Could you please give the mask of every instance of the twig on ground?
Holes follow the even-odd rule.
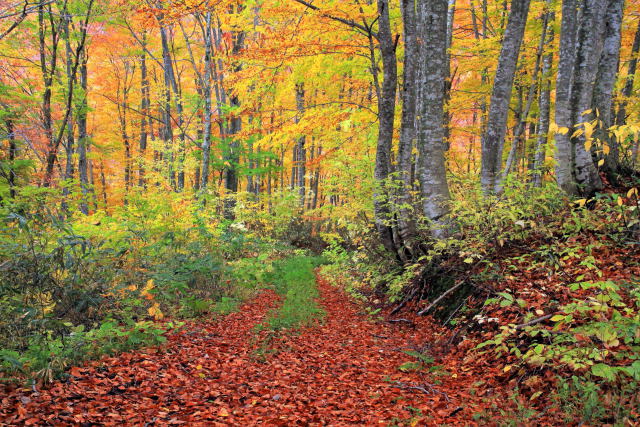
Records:
[[[424,309],[418,312],[418,315],[424,315],[428,312],[434,307],[442,300],[452,293],[454,292],[461,287],[467,282],[463,281],[462,281],[446,291],[439,297],[435,300],[428,306]]]
[[[437,389],[433,385],[426,382],[422,385],[409,384],[398,381],[393,381],[392,387],[401,389],[406,390],[417,390],[429,395],[438,394],[443,396],[447,402],[451,402],[450,401],[448,394]]]
[[[415,327],[416,326],[414,322],[410,320],[402,318],[400,319],[390,319],[386,321],[389,323],[406,323],[413,327]]]
[[[525,323],[516,326],[515,328],[516,330],[520,330],[525,328],[542,322],[549,319],[555,315],[557,313],[549,313],[551,314],[544,315],[542,316]]]

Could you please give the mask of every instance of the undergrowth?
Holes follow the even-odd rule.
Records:
[[[287,257],[294,250],[286,238],[297,214],[296,199],[292,197],[282,199],[277,216],[251,216],[238,206],[236,221],[223,220],[213,199],[196,201],[188,194],[131,194],[126,205],[114,208],[111,212],[99,211],[89,216],[69,213],[78,209],[70,203],[58,204],[61,197],[58,190],[26,186],[18,190],[15,198],[0,205],[0,381],[19,383],[28,380],[36,384],[49,382],[63,375],[67,368],[82,361],[139,347],[163,344],[167,331],[175,327],[183,319],[226,315],[238,309],[241,302],[263,287],[276,259]],[[288,324],[293,317],[301,321],[307,314],[298,315],[291,305],[308,301],[291,290],[291,301],[286,305],[287,315],[281,320],[273,320],[274,324]]]
[[[553,183],[537,190],[526,183],[507,180],[502,197],[487,198],[470,182],[461,180],[455,183],[464,198],[452,202],[451,214],[455,230],[449,238],[433,242],[426,233],[417,239],[423,242],[412,261],[401,266],[391,261],[370,231],[352,224],[345,230],[327,236],[330,244],[324,255],[333,262],[321,272],[330,283],[344,286],[353,296],[378,309],[386,302],[387,314],[400,310],[419,312],[436,301],[430,312],[450,329],[439,344],[444,350],[467,340],[472,348],[463,362],[465,369],[474,369],[475,360],[487,360],[500,369],[496,377],[514,390],[510,403],[497,407],[492,414],[478,414],[479,420],[497,414],[505,420],[504,406],[519,413],[539,417],[552,416],[565,422],[618,424],[640,419],[637,409],[640,386],[640,345],[639,242],[640,207],[637,188],[599,194],[592,199],[568,200]],[[458,284],[461,289],[440,300],[439,296]]]

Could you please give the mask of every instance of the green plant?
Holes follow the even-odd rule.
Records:
[[[318,291],[315,284],[314,268],[320,263],[322,259],[302,255],[298,255],[280,261],[275,264],[274,270],[270,275],[269,281],[284,298],[283,302],[281,307],[271,312],[266,322],[258,327],[276,330],[293,329],[309,325],[324,314],[323,310],[317,305]]]

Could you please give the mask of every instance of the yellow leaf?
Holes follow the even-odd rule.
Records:
[[[543,392],[542,391],[538,391],[534,393],[533,393],[529,400],[531,401],[536,399],[537,398],[541,395],[542,395]]]
[[[598,161],[598,166],[600,167],[604,165],[605,161],[606,160],[602,159]]]
[[[143,296],[147,299],[153,299],[153,295],[149,292],[154,288],[154,284],[153,279],[149,279],[141,292],[141,296]]]
[[[218,416],[223,417],[228,417],[230,415],[227,409],[225,408],[221,408],[218,413]]]
[[[618,198],[617,202],[618,206],[622,206],[624,203],[624,201],[622,197],[618,197]]]
[[[512,365],[508,365],[504,367],[503,372],[505,372],[505,373],[511,370],[512,369]]]
[[[575,203],[581,207],[584,207],[586,205],[587,201],[587,199],[578,199],[580,200],[576,200]]]
[[[149,315],[154,317],[155,320],[160,320],[164,318],[164,316],[160,308],[158,303],[155,303],[153,306],[149,307],[148,312]]]
[[[636,197],[638,194],[638,190],[637,188],[633,188],[629,190],[627,194],[627,197],[630,198],[635,195]]]

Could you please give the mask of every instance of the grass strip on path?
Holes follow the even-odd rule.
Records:
[[[265,323],[259,325],[259,329],[270,329],[275,330],[294,329],[310,325],[317,319],[324,316],[324,312],[318,305],[316,300],[319,296],[315,279],[314,270],[321,262],[320,258],[308,256],[294,256],[277,262],[269,280],[275,287],[277,292],[283,296],[283,302],[281,306],[270,313]]]

